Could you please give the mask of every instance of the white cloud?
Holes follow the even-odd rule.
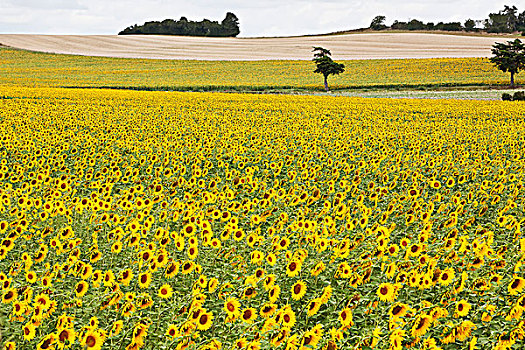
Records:
[[[192,20],[200,20],[204,18],[220,21],[228,11],[235,13],[240,19],[241,36],[264,36],[312,34],[366,27],[377,14],[386,15],[388,25],[395,20],[405,21],[416,18],[425,22],[454,21],[463,21],[468,18],[477,19],[485,19],[489,13],[501,10],[508,1],[494,0],[412,0],[401,2],[390,0],[349,1],[345,0],[261,0],[257,1],[235,0],[155,0],[146,1],[114,0],[3,0],[0,3],[0,33],[86,34],[114,34],[131,24],[141,24],[148,20],[177,19],[184,16]],[[525,11],[525,6],[517,5],[520,11]]]

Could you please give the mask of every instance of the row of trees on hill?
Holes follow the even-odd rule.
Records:
[[[386,16],[377,16],[371,21],[370,29],[377,30],[391,29],[398,30],[433,30],[456,31],[466,31],[471,32],[483,30],[490,33],[511,33],[519,31],[525,33],[525,11],[519,13],[517,6],[509,6],[505,5],[503,10],[496,13],[490,13],[487,19],[479,20],[467,19],[464,23],[458,22],[440,22],[436,24],[432,22],[425,23],[419,20],[415,19],[405,22],[395,20],[390,27],[385,24]]]
[[[224,37],[235,37],[240,33],[239,24],[239,20],[235,14],[228,12],[225,18],[220,23],[216,21],[211,21],[207,19],[200,21],[190,21],[185,17],[181,17],[180,20],[167,19],[162,21],[153,21],[147,22],[142,25],[136,25],[130,26],[118,33],[119,35],[136,34],[149,34],[172,35],[195,36]]]

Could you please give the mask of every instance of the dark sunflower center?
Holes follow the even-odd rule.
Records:
[[[402,308],[402,307],[398,305],[396,306],[392,309],[392,314],[395,315],[399,314],[401,312]]]
[[[423,328],[424,327],[426,323],[424,318],[420,319],[420,320],[417,327],[418,330]]]
[[[63,342],[67,340],[68,338],[68,332],[65,330],[64,330],[60,332],[59,337],[60,342]]]
[[[204,314],[202,315],[201,315],[199,319],[199,323],[202,325],[205,325],[207,323],[208,319],[208,315]]]
[[[89,335],[86,339],[86,345],[89,347],[94,347],[96,344],[96,340],[94,336]]]

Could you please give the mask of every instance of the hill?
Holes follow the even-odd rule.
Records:
[[[364,33],[318,36],[267,38],[224,38],[145,35],[39,35],[17,34],[0,34],[0,44],[16,48],[43,52],[95,56],[132,58],[185,59],[208,60],[267,60],[271,59],[308,60],[312,58],[312,46],[322,46],[332,50],[335,59],[421,58],[456,57],[487,57],[491,55],[490,49],[495,42],[507,40],[505,37],[448,35],[432,33],[382,33]]]

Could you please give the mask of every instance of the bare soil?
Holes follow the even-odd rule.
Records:
[[[492,45],[496,42],[501,42],[509,39],[494,37],[451,35],[424,33],[359,33],[343,35],[267,38],[219,38],[143,35],[44,35],[22,34],[0,34],[0,45],[41,52],[95,56],[131,58],[216,60],[308,60],[312,58],[312,46],[321,46],[332,50],[334,59],[344,60],[357,59],[408,58],[467,57],[490,57]]]

